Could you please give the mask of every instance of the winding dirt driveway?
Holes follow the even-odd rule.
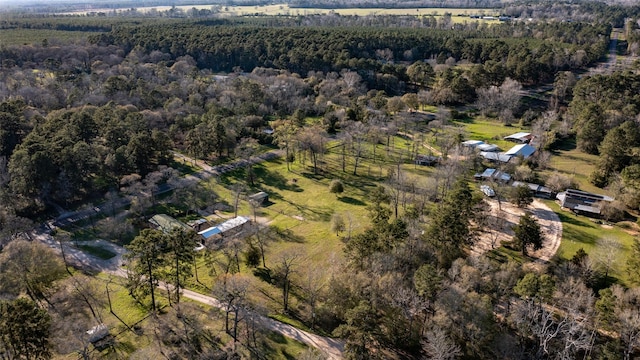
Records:
[[[102,248],[117,255],[107,260],[97,258],[67,243],[63,243],[64,254],[67,262],[77,267],[112,274],[119,277],[127,277],[126,272],[122,266],[123,262],[122,256],[126,253],[126,249],[110,242],[98,239],[98,240],[83,241],[82,244]],[[343,340],[324,337],[304,331],[264,316],[259,316],[260,321],[265,328],[313,347],[324,353],[327,359],[336,360],[342,359],[345,344]],[[60,243],[53,238],[46,224],[31,232],[31,238],[46,244],[61,255]],[[218,300],[213,297],[194,292],[185,288],[182,292],[183,296],[198,302],[221,309],[225,308]]]
[[[546,263],[555,255],[559,247],[561,241],[563,228],[560,219],[557,214],[541,201],[536,199],[525,209],[518,208],[513,204],[503,201],[500,208],[496,199],[485,199],[490,206],[491,214],[490,224],[480,236],[478,240],[471,249],[471,253],[475,255],[480,255],[500,246],[502,242],[511,241],[514,234],[512,227],[517,225],[521,216],[528,211],[537,219],[544,237],[542,249],[535,251],[529,251],[529,256],[536,259],[536,263]]]

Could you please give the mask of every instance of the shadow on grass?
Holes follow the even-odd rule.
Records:
[[[277,233],[278,239],[284,241],[289,242],[300,243],[304,243],[305,239],[301,236],[297,235],[292,231],[289,229],[285,229],[283,230],[279,230]]]
[[[519,251],[514,250],[503,245],[486,253],[486,256],[490,259],[496,261],[500,263],[513,262],[520,264],[522,264],[524,259],[522,255]]]
[[[288,179],[279,173],[277,172],[268,170],[264,165],[255,165],[254,170],[257,179],[266,185],[274,187],[281,190],[286,190],[296,192],[301,192],[304,190],[294,183],[290,183]]]
[[[594,235],[581,230],[573,229],[569,227],[564,227],[563,232],[563,238],[568,239],[577,243],[587,244],[591,245],[595,245],[598,239],[598,237]]]
[[[272,279],[270,270],[265,268],[259,267],[260,268],[255,268],[253,271],[253,275],[260,279],[261,280],[268,283],[272,283]]]
[[[343,196],[345,197],[338,197],[338,200],[345,203],[353,205],[362,206],[366,205],[367,204],[362,201],[348,196]]]
[[[560,151],[569,151],[574,150],[577,148],[576,139],[572,137],[565,139],[554,144],[552,152],[554,155],[558,155],[559,150]]]
[[[556,212],[562,223],[566,223],[584,227],[586,226],[591,227],[595,227],[595,226],[588,223],[586,223],[566,214],[564,214],[561,210],[560,212]]]

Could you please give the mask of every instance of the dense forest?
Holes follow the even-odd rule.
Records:
[[[282,358],[322,359],[324,355],[308,350],[276,352],[288,340],[271,335],[260,316],[267,315],[313,333],[334,338],[346,359],[557,359],[630,359],[640,354],[640,245],[634,220],[640,205],[640,81],[637,64],[628,63],[624,71],[594,71],[606,56],[615,26],[624,57],[638,49],[637,23],[627,19],[637,8],[590,3],[577,5],[538,3],[508,5],[503,13],[532,20],[487,24],[453,21],[450,14],[436,17],[324,15],[227,19],[174,19],[74,17],[9,17],[0,22],[1,29],[91,32],[84,40],[64,42],[52,37],[37,43],[0,47],[0,357],[44,359],[77,355],[85,359],[113,357],[191,359]],[[583,219],[562,210],[548,211],[565,224],[566,237],[581,243],[546,260],[536,259],[546,232],[529,188],[490,183],[499,195],[491,201],[468,180],[491,165],[512,174],[515,179],[560,190],[587,185],[616,197],[600,218],[577,229]],[[461,145],[475,123],[501,129],[483,137],[504,144],[503,132],[533,132],[537,154],[503,165],[489,164]],[[239,236],[214,246],[199,245],[194,231],[151,229],[148,221],[154,213],[169,213],[185,223],[207,215],[221,221],[245,215],[254,222]],[[115,269],[72,262],[72,254],[85,251],[100,257],[116,248],[126,254]],[[549,169],[564,159],[596,159],[586,181]],[[103,347],[87,335],[87,330],[107,322],[119,332]],[[183,300],[187,289],[218,298],[220,311]],[[501,244],[492,238],[489,250],[478,255],[476,244],[493,236],[496,228],[507,226],[510,240]],[[513,224],[499,216],[504,205],[523,210]],[[247,195],[270,190],[268,203],[259,204]],[[418,156],[428,152],[434,167],[417,166]],[[340,6],[340,2],[295,3],[299,6]],[[113,247],[87,250],[97,238]],[[623,244],[607,234],[622,234],[631,240]],[[460,1],[459,6],[489,6],[482,2]],[[420,6],[420,0],[396,5]]]

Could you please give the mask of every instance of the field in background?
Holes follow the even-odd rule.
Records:
[[[41,29],[2,29],[0,32],[0,46],[31,44],[41,44],[46,39],[51,45],[55,45],[57,43],[66,43],[87,38],[90,35],[96,34],[96,32],[68,31]]]
[[[194,5],[176,6],[175,8],[186,12],[194,8],[200,10],[213,10],[224,16],[250,16],[255,15],[288,16],[307,15],[336,13],[342,15],[355,15],[360,16],[375,15],[379,16],[388,15],[442,16],[446,13],[450,13],[453,18],[459,18],[469,20],[476,20],[488,22],[496,22],[496,20],[468,19],[469,15],[499,16],[497,10],[484,8],[474,9],[446,8],[418,8],[396,9],[374,8],[357,8],[335,9],[313,8],[298,8],[290,7],[285,4],[276,5],[254,6],[229,6],[207,5]],[[64,14],[86,14],[92,12],[101,12],[126,11],[131,8],[114,9],[102,8],[86,9]],[[172,6],[157,6],[153,7],[139,7],[135,9],[140,12],[159,11],[167,11],[172,9]]]

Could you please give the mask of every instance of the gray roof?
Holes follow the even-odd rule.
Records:
[[[531,139],[531,133],[525,132],[519,132],[505,137],[504,139],[506,140],[510,140],[523,141],[521,142],[527,141]]]
[[[499,150],[499,148],[498,146],[494,144],[489,144],[486,143],[476,146],[477,150],[478,149],[485,152],[494,152]]]
[[[507,155],[503,153],[489,152],[488,152],[482,151],[484,152],[480,152],[480,156],[484,157],[485,159],[494,161],[505,162],[503,163],[509,162],[512,156]]]
[[[513,147],[505,153],[505,155],[514,156],[523,156],[525,159],[531,156],[536,150],[533,146],[526,144],[521,144]]]
[[[462,142],[462,145],[468,147],[474,147],[474,148],[480,145],[484,144],[484,142],[479,140],[469,140]]]

